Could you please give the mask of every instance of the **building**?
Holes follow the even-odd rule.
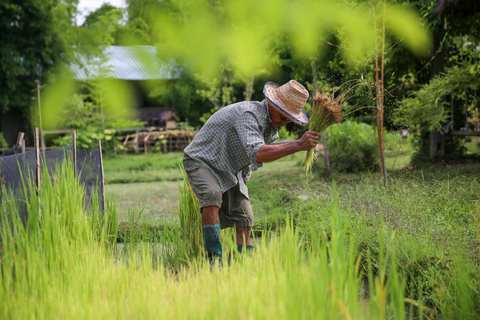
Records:
[[[146,126],[150,126],[165,128],[174,128],[175,124],[180,120],[175,113],[175,106],[162,106],[148,96],[150,87],[155,84],[159,85],[176,80],[176,69],[170,64],[159,61],[156,47],[152,46],[109,46],[104,51],[104,59],[100,58],[88,59],[82,56],[77,56],[80,63],[71,66],[75,79],[80,81],[89,80],[93,80],[101,78],[111,78],[124,81],[128,81],[133,87],[136,95],[136,103],[138,120],[146,122]]]

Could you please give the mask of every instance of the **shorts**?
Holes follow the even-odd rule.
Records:
[[[216,206],[220,208],[219,211],[220,225],[222,229],[232,227],[242,228],[247,227],[252,227],[254,219],[253,213],[249,199],[241,193],[238,184],[225,192],[222,193],[220,186],[216,178],[207,167],[197,162],[196,165],[190,168],[186,171],[188,180],[194,192],[199,200],[201,208],[209,206]]]

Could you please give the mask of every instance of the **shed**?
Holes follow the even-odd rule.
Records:
[[[104,49],[103,53],[104,57],[97,57],[91,58],[77,54],[80,64],[72,64],[70,67],[74,74],[75,80],[94,80],[100,78],[112,78],[122,80],[138,81],[145,80],[171,80],[177,78],[175,75],[175,67],[170,63],[159,60],[157,50],[155,46],[109,46]]]
[[[93,80],[101,78],[111,78],[129,82],[135,87],[137,114],[138,120],[146,122],[146,126],[152,126],[164,128],[176,128],[176,123],[180,120],[175,113],[175,106],[162,106],[156,100],[149,97],[149,90],[152,86],[152,81],[159,82],[154,85],[161,85],[178,78],[178,69],[173,63],[161,61],[158,57],[158,52],[156,46],[111,46],[104,49],[104,58],[99,57],[89,58],[81,55],[77,55],[80,64],[74,64],[70,67],[76,80],[82,81],[87,80]]]

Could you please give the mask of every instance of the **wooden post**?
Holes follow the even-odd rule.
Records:
[[[163,148],[165,150],[163,150],[166,155],[167,151],[167,143],[168,135],[165,131],[164,139]]]
[[[135,153],[139,153],[139,144],[138,139],[139,141],[138,133],[138,131],[135,135],[134,143],[135,149]]]
[[[381,72],[379,69],[378,55],[377,32],[377,27],[375,13],[376,9],[374,0],[372,0],[373,9],[373,13],[375,44],[375,64],[376,86],[376,93],[377,115],[377,125],[379,140],[378,146],[379,150],[380,168],[381,181],[384,185],[386,182],[386,175],[385,158],[383,140],[383,114],[384,106],[383,107],[384,82],[383,84],[384,76],[383,72],[384,66],[384,34],[382,40],[382,49]],[[384,4],[383,19],[385,19],[385,2]],[[385,30],[385,23],[383,20],[383,33]],[[379,72],[382,73],[380,78]]]
[[[24,141],[24,132],[19,132],[17,139],[17,141],[14,148],[14,153],[21,153],[23,141]],[[24,147],[23,148],[24,150]]]
[[[149,142],[150,133],[147,133],[147,134],[144,139],[144,152],[146,156],[148,154],[148,150]]]
[[[36,168],[36,184],[38,200],[38,216],[40,221],[42,219],[41,210],[41,200],[39,194],[40,188],[41,174],[40,153],[40,143],[39,132],[39,128],[36,128],[35,133],[35,148]]]
[[[101,178],[102,196],[102,205],[101,209],[103,213],[105,210],[105,199],[104,180],[104,174],[103,161],[102,148],[101,144],[101,140],[98,140],[99,154],[101,174]]]
[[[74,129],[72,132],[72,148],[73,160],[74,176],[75,181],[77,178],[77,153],[76,136],[76,132]]]
[[[46,147],[44,137],[43,127],[42,120],[41,101],[40,89],[41,89],[40,81],[36,80],[37,88],[36,88],[38,100],[38,105],[40,130],[41,142],[42,150],[45,151],[46,149]]]

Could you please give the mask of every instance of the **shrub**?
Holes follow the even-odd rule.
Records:
[[[377,155],[378,148],[377,141],[373,127],[367,124],[347,120],[343,122],[330,127],[326,132],[331,166],[333,170],[344,172],[357,172],[377,169],[379,165],[379,161]]]
[[[288,129],[284,126],[279,128],[279,140],[294,140],[298,138],[296,133],[292,131],[288,131]]]
[[[87,149],[96,149],[98,146],[98,140],[102,140],[102,149],[107,152],[113,152],[115,145],[121,145],[117,138],[121,133],[116,131],[116,129],[143,127],[144,123],[136,120],[130,120],[106,114],[102,114],[98,107],[93,102],[85,101],[83,95],[73,95],[71,102],[63,114],[60,126],[67,129],[76,130],[77,134],[77,144],[78,148]],[[68,134],[53,141],[61,147],[66,146],[71,144],[72,134]]]

